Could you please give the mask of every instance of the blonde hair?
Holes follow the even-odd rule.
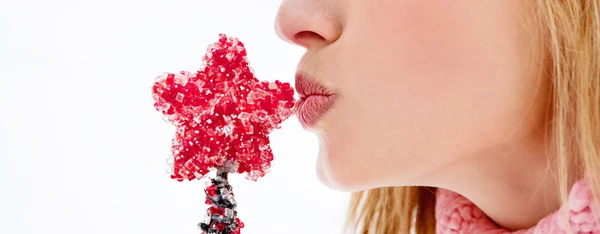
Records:
[[[597,199],[600,191],[600,0],[538,0],[536,10],[538,20],[544,27],[545,48],[551,61],[550,116],[552,133],[551,142],[546,143],[556,151],[553,161],[557,164],[554,173],[559,184],[559,190],[563,202],[567,200],[570,173],[583,174],[592,193],[592,203],[598,205]],[[434,210],[435,206],[435,188],[423,187],[387,187],[358,192],[352,194],[347,226],[363,234],[388,234],[409,233],[426,234],[435,232]],[[576,164],[575,168],[571,167],[572,163]]]

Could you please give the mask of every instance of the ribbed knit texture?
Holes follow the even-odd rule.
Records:
[[[570,216],[568,219],[572,234],[600,234],[600,226],[596,217],[594,217],[590,208],[590,192],[589,188],[583,180],[574,184],[569,194],[568,202],[561,207],[559,211],[554,212],[541,220],[535,226],[528,229],[512,232],[498,226],[485,215],[482,211],[466,198],[449,190],[443,189],[437,189],[436,212],[436,233],[439,234],[506,234],[510,233],[519,234],[566,234],[567,225],[563,218],[566,214],[561,210],[568,209]]]

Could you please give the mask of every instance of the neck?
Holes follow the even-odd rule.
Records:
[[[448,189],[461,194],[480,208],[483,212],[500,226],[510,230],[517,230],[532,227],[541,219],[560,208],[561,200],[557,181],[554,173],[555,165],[544,147],[542,137],[526,137],[517,142],[513,142],[475,154],[461,161],[456,162],[440,171],[443,176],[436,176],[436,187]],[[574,180],[569,182],[569,189],[572,184]]]

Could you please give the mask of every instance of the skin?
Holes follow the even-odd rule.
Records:
[[[297,70],[305,73],[337,94],[336,103],[311,130],[319,135],[322,142],[317,164],[318,177],[326,186],[343,191],[356,191],[388,186],[430,186],[450,189],[470,199],[500,226],[512,230],[528,228],[560,206],[556,183],[548,172],[552,168],[547,164],[550,154],[543,139],[550,135],[547,126],[549,78],[545,75],[549,70],[541,36],[542,26],[534,17],[533,1],[509,0],[474,1],[470,0],[283,0],[276,21],[275,30],[283,40],[307,49]]]

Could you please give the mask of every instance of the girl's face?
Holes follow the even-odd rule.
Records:
[[[417,185],[436,176],[445,168],[466,162],[486,151],[536,134],[543,127],[547,82],[542,75],[543,53],[539,24],[534,17],[532,1],[512,0],[492,0],[484,1],[462,0],[445,1],[439,0],[283,0],[276,21],[276,30],[283,39],[308,49],[298,67],[298,71],[332,91],[336,97],[332,106],[311,129],[321,137],[322,148],[318,161],[318,173],[321,180],[332,188],[349,191],[396,185]]]

